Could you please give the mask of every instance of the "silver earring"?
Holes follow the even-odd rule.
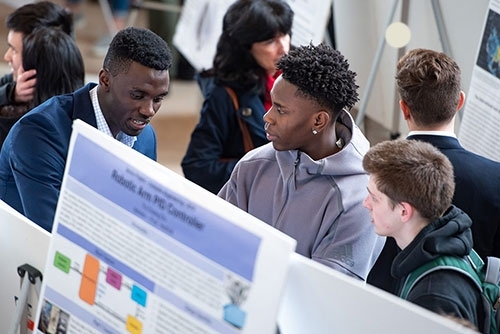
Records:
[[[317,135],[318,131],[315,129],[312,130],[313,135]]]
[[[336,142],[336,146],[340,149],[342,149],[344,145],[344,141],[343,138],[339,138]]]

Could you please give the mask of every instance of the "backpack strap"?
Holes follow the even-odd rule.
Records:
[[[500,258],[494,257],[487,257],[487,264],[485,264],[477,253],[473,249],[468,257],[469,260],[477,273],[481,273],[482,277],[480,275],[480,278],[483,282],[491,284],[496,287],[500,285]],[[492,307],[497,311],[500,307],[500,288],[496,294],[491,292],[487,293],[489,297]],[[485,265],[486,265],[485,270],[482,270]],[[484,289],[484,283],[483,286]]]
[[[494,257],[487,257],[488,261],[486,265],[474,250],[471,250],[470,254],[462,258],[450,256],[441,256],[421,266],[408,275],[404,283],[400,293],[401,298],[406,299],[415,284],[428,274],[437,270],[452,270],[457,271],[465,275],[471,279],[479,289],[485,315],[483,333],[498,334],[498,330],[500,323],[500,258]]]
[[[485,265],[482,259],[481,258],[473,248],[466,257],[476,272],[479,272],[483,267]]]
[[[479,256],[474,251],[474,254],[463,258],[451,256],[441,256],[423,265],[416,269],[407,276],[402,289],[400,293],[400,297],[406,300],[410,292],[417,283],[428,274],[437,270],[452,270],[460,272],[468,277],[473,281],[480,291],[482,291],[482,284],[481,279],[477,273],[475,267],[476,265],[479,270],[484,264]],[[481,262],[477,262],[478,259]]]
[[[485,281],[494,284],[498,284],[500,281],[500,259],[495,257],[487,257],[487,267]]]
[[[494,257],[487,257],[487,263],[486,272],[485,276],[484,281],[493,285],[496,287],[500,285],[500,258]],[[498,289],[497,294],[493,293],[487,294],[492,297],[491,304],[495,311],[500,308],[500,289]]]
[[[239,126],[243,136],[243,144],[245,153],[246,153],[254,148],[254,145],[251,138],[247,123],[240,118],[238,111],[239,113],[239,105],[237,96],[233,89],[227,86],[224,87],[231,98],[236,112],[236,117],[238,121]]]

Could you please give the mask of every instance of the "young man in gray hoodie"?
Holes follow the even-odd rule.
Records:
[[[369,271],[382,249],[385,238],[376,235],[371,224],[369,215],[361,204],[367,193],[368,177],[362,166],[363,155],[369,149],[369,143],[355,123],[348,111],[358,100],[357,86],[355,82],[355,73],[349,70],[349,63],[339,52],[324,44],[298,47],[282,57],[276,66],[283,73],[277,78],[271,91],[272,106],[264,116],[266,135],[270,143],[249,152],[237,164],[230,179],[218,194],[223,198],[297,240],[298,253],[358,279],[365,280]]]

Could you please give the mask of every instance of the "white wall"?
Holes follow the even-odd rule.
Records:
[[[357,81],[360,88],[360,98],[364,98],[366,85],[380,39],[384,35],[391,9],[395,1],[398,5],[392,22],[399,21],[402,1],[409,1],[409,17],[407,23],[411,30],[412,38],[406,49],[411,49],[419,47],[443,51],[439,37],[431,0],[333,0],[336,35],[336,46],[348,59],[354,71],[358,73]],[[440,7],[452,57],[457,61],[462,71],[462,87],[467,94],[472,70],[489,4],[489,0],[436,0]],[[382,124],[390,130],[392,126],[393,114],[399,110],[394,111],[395,89],[394,77],[397,58],[397,50],[385,44],[378,71],[367,104],[366,115]],[[400,120],[399,132],[407,133],[406,124]]]

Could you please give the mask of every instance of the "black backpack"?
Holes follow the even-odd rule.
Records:
[[[477,287],[481,290],[485,316],[483,330],[484,333],[497,334],[500,327],[500,311],[497,310],[500,308],[500,258],[492,257],[487,257],[487,263],[486,265],[473,249],[470,254],[462,258],[450,256],[441,256],[423,265],[412,272],[406,279],[400,294],[401,298],[406,299],[409,293],[416,283],[426,275],[431,272],[444,269],[449,270],[455,270],[462,273],[474,281]]]

